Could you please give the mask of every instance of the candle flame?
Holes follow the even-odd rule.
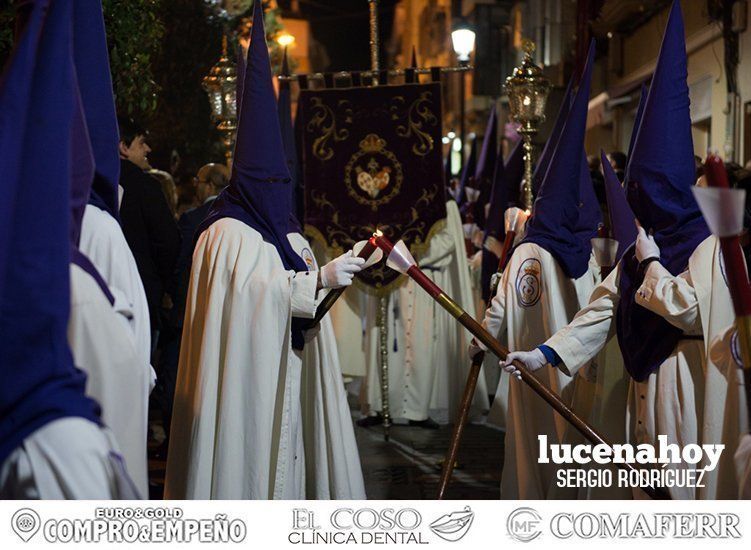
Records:
[[[383,233],[380,229],[376,229],[376,230],[373,235],[376,237],[382,237],[383,235]]]

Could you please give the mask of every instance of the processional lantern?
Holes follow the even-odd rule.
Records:
[[[207,92],[211,110],[212,120],[221,134],[225,152],[227,166],[231,165],[234,138],[237,127],[237,112],[236,93],[237,75],[235,65],[227,58],[227,38],[225,34],[222,41],[222,55],[216,64],[210,69],[209,73],[202,81],[203,88]]]
[[[522,199],[525,210],[532,210],[532,181],[533,151],[532,140],[539,130],[540,126],[545,119],[545,108],[551,84],[543,74],[542,68],[535,64],[532,55],[535,49],[534,42],[525,39],[523,46],[525,53],[523,61],[506,80],[505,89],[509,99],[509,105],[512,119],[520,125],[519,131],[524,141],[525,174],[522,189]]]

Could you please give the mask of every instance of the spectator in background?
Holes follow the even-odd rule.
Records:
[[[627,155],[620,151],[613,151],[606,155],[617,176],[619,181],[623,182],[624,178],[627,161]]]
[[[200,168],[194,181],[198,206],[186,212],[180,216],[179,225],[183,239],[181,259],[187,258],[184,253],[188,249],[188,259],[192,252],[193,233],[200,223],[205,218],[218,194],[228,185],[230,173],[227,167],[223,164],[209,163]],[[190,243],[186,245],[188,239]]]
[[[178,225],[182,238],[182,242],[176,266],[177,288],[175,299],[176,312],[181,323],[183,310],[179,306],[184,305],[185,295],[189,278],[194,242],[194,233],[200,223],[204,220],[217,196],[228,184],[230,174],[226,166],[222,164],[209,163],[200,168],[195,179],[196,195],[200,205],[182,214],[179,219]]]
[[[176,214],[178,201],[177,187],[171,174],[165,171],[156,169],[152,169],[147,172],[153,177],[159,181],[161,188],[173,217],[173,218],[178,219]]]
[[[186,212],[200,206],[197,195],[195,177],[193,174],[187,175],[187,174],[178,179],[178,196],[177,215],[178,219]]]
[[[121,161],[120,186],[124,189],[120,212],[122,229],[136,261],[148,302],[152,336],[151,343],[152,353],[156,346],[161,325],[160,309],[165,291],[170,289],[176,262],[180,248],[180,236],[179,231],[158,181],[144,171],[150,169],[148,154],[151,150],[147,142],[147,132],[131,120],[118,119],[120,134],[119,150]]]
[[[599,155],[588,155],[587,159],[590,175],[600,209],[605,216],[607,212],[607,203],[605,191],[604,177],[602,171],[600,159]]]
[[[703,162],[701,157],[697,155],[694,156],[694,157],[696,169],[696,177],[697,179],[704,175],[704,169]]]

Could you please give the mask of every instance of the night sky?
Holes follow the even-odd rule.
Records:
[[[304,16],[311,24],[313,37],[325,46],[331,61],[328,71],[352,70],[361,70],[368,69],[370,65],[369,45],[368,0],[300,0],[300,6]],[[385,63],[384,46],[390,35],[392,29],[394,8],[398,0],[379,0],[379,25],[381,44],[381,65]]]

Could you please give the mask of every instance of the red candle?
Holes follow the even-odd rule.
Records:
[[[746,316],[751,315],[751,286],[748,279],[745,260],[738,236],[720,237],[720,242],[727,280],[736,316]],[[705,174],[709,187],[729,188],[727,173],[722,160],[714,155],[710,155],[705,162]]]
[[[412,278],[419,285],[429,293],[432,297],[436,298],[443,293],[440,288],[420,270],[416,264],[414,264],[407,270],[406,274]],[[394,247],[390,240],[382,234],[376,234],[371,238],[374,238],[376,243],[384,252],[386,256],[390,255]]]

